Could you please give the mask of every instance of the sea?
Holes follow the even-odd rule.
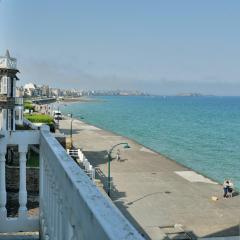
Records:
[[[212,179],[221,183],[226,179],[232,179],[236,187],[240,190],[240,97],[205,97],[199,96],[195,97],[151,96],[107,96],[105,97],[94,97],[91,102],[62,105],[60,109],[64,114],[72,113],[74,117],[96,126],[130,138],[161,154],[166,156]]]

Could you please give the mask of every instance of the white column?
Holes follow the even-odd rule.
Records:
[[[0,220],[6,219],[7,215],[6,204],[6,186],[5,165],[6,160],[5,155],[7,153],[0,152]]]
[[[19,206],[20,204],[19,211],[19,217],[22,218],[27,218],[27,206],[26,208],[27,202],[27,197],[26,180],[26,162],[27,146],[22,147],[20,146],[19,145],[20,160],[19,158],[20,164],[20,176],[19,193]]]

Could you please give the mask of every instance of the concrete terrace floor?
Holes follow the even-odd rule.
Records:
[[[77,120],[73,120],[73,138],[75,146],[82,149],[85,155],[94,167],[97,167],[98,176],[106,188],[107,180],[107,152],[114,144],[122,142],[128,142],[131,147],[130,149],[124,149],[119,146],[122,161],[113,160],[111,163],[111,173],[113,184],[114,185],[111,194],[111,199],[120,210],[139,231],[144,235],[146,239],[161,239],[165,238],[180,239],[206,237],[235,236],[239,236],[240,208],[240,197],[236,196],[230,199],[222,199],[222,186],[213,182],[209,179],[203,177],[194,172],[154,152],[131,140],[100,129]],[[60,125],[61,132],[69,134],[70,120],[61,120]],[[212,196],[216,196],[220,199],[214,202],[211,198]]]

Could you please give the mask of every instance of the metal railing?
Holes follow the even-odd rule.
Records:
[[[13,97],[9,97],[5,95],[6,96],[0,96],[0,107],[5,108],[5,109],[8,108],[14,108],[15,104],[15,98]]]
[[[21,97],[12,97],[4,96],[0,96],[0,106],[4,108],[8,108],[9,107],[13,108],[15,105],[22,106],[23,104],[23,98]]]
[[[15,97],[15,104],[18,105],[23,105],[23,97]]]

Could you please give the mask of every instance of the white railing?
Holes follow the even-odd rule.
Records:
[[[30,128],[35,130],[39,129],[39,127],[35,125],[33,124],[35,123],[33,123],[27,119],[25,118],[23,118],[23,124],[26,126],[30,127]]]
[[[80,149],[67,149],[67,151],[68,155],[76,159],[77,162],[83,169],[93,182],[95,181],[95,169],[90,163],[83,153]]]
[[[133,240],[142,238],[135,229],[113,204],[105,197],[101,193],[81,168],[76,164],[52,135],[47,126],[42,126],[40,130],[33,130],[9,132],[0,132],[1,137],[0,140],[0,232],[40,231],[41,240],[67,240],[116,239]],[[19,202],[19,207],[18,218],[7,218],[6,204],[5,157],[8,145],[18,145],[20,155]],[[40,204],[39,208],[40,216],[34,217],[29,217],[27,210],[26,169],[26,155],[30,144],[40,144]]]
[[[53,138],[47,129],[41,131],[40,144],[40,217],[41,235],[43,239],[59,240],[104,239],[122,239],[126,240],[131,239],[143,239],[140,235],[113,204],[108,199],[104,197],[88,177],[77,165],[60,145],[55,138]]]
[[[8,131],[1,132],[2,137],[0,140],[0,232],[7,232],[30,231],[39,231],[39,217],[29,217],[27,213],[27,201],[26,178],[26,155],[28,151],[28,144],[39,144],[39,131],[31,130],[33,131],[26,131],[6,132]],[[9,145],[18,145],[19,153],[20,157],[19,162],[20,170],[19,177],[19,204],[18,217],[14,218],[8,218],[7,215],[6,205],[7,201],[6,194],[6,184],[5,167],[7,147]]]
[[[23,105],[23,97],[15,97],[15,104],[18,105]]]

